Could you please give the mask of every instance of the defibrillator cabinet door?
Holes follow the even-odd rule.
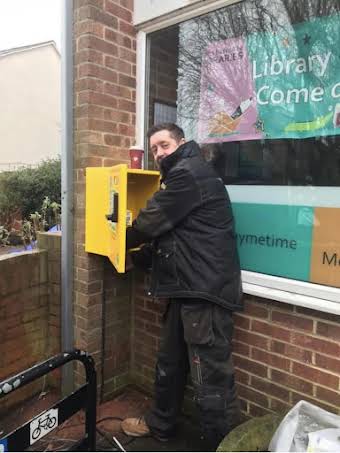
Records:
[[[85,238],[85,251],[107,256],[119,273],[125,273],[126,243],[126,229],[137,216],[141,208],[145,207],[147,201],[159,187],[159,172],[134,169],[128,169],[126,164],[122,164],[112,167],[95,167],[86,169],[86,215]]]
[[[109,212],[106,214],[107,226],[110,231],[110,235],[111,239],[110,243],[110,247],[107,255],[114,266],[119,273],[125,273],[126,236],[127,214],[127,172],[126,165],[118,165],[111,168],[109,180]]]
[[[85,251],[109,257],[118,272],[125,272],[126,203],[127,194],[127,174],[126,165],[119,165],[112,167],[94,167],[86,169],[86,216],[85,239]]]

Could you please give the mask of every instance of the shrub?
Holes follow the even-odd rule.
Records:
[[[9,233],[7,229],[0,225],[0,246],[4,246],[8,245],[9,242],[8,241]]]
[[[40,210],[46,197],[58,204],[61,202],[61,160],[59,158],[42,161],[36,168],[23,168],[16,171],[8,172],[4,172],[0,174],[0,224],[10,229],[12,223],[15,218],[29,219],[30,214]]]

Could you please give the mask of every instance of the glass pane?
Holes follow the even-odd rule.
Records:
[[[150,112],[148,127],[153,123],[152,107],[156,101],[177,105],[177,122],[184,129],[187,139],[194,139],[200,143],[205,158],[213,164],[226,185],[233,204],[242,269],[340,287],[340,238],[336,231],[340,218],[340,85],[338,77],[340,65],[338,48],[340,40],[340,4],[338,0],[246,0],[150,35]],[[150,166],[154,168],[151,155]]]

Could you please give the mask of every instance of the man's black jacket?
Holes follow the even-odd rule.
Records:
[[[236,245],[233,217],[229,198],[223,183],[209,163],[204,160],[197,144],[192,141],[181,146],[173,153],[163,159],[161,163],[161,188],[147,203],[146,208],[141,210],[131,227],[127,229],[127,249],[135,247],[144,242],[151,242],[152,268],[150,295],[157,297],[186,298],[198,298],[213,302],[232,310],[242,309],[242,292],[239,261]],[[134,257],[134,262],[138,264],[138,254]]]

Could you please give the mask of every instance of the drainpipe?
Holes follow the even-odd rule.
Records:
[[[62,0],[62,39],[61,62],[61,109],[62,125],[61,148],[61,194],[62,216],[61,220],[62,226],[61,265],[61,351],[71,350],[74,346],[73,331],[73,250],[74,246],[73,233],[73,220],[74,212],[73,189],[73,0]],[[73,368],[71,363],[62,367],[62,392],[64,396],[73,392],[74,384]]]

